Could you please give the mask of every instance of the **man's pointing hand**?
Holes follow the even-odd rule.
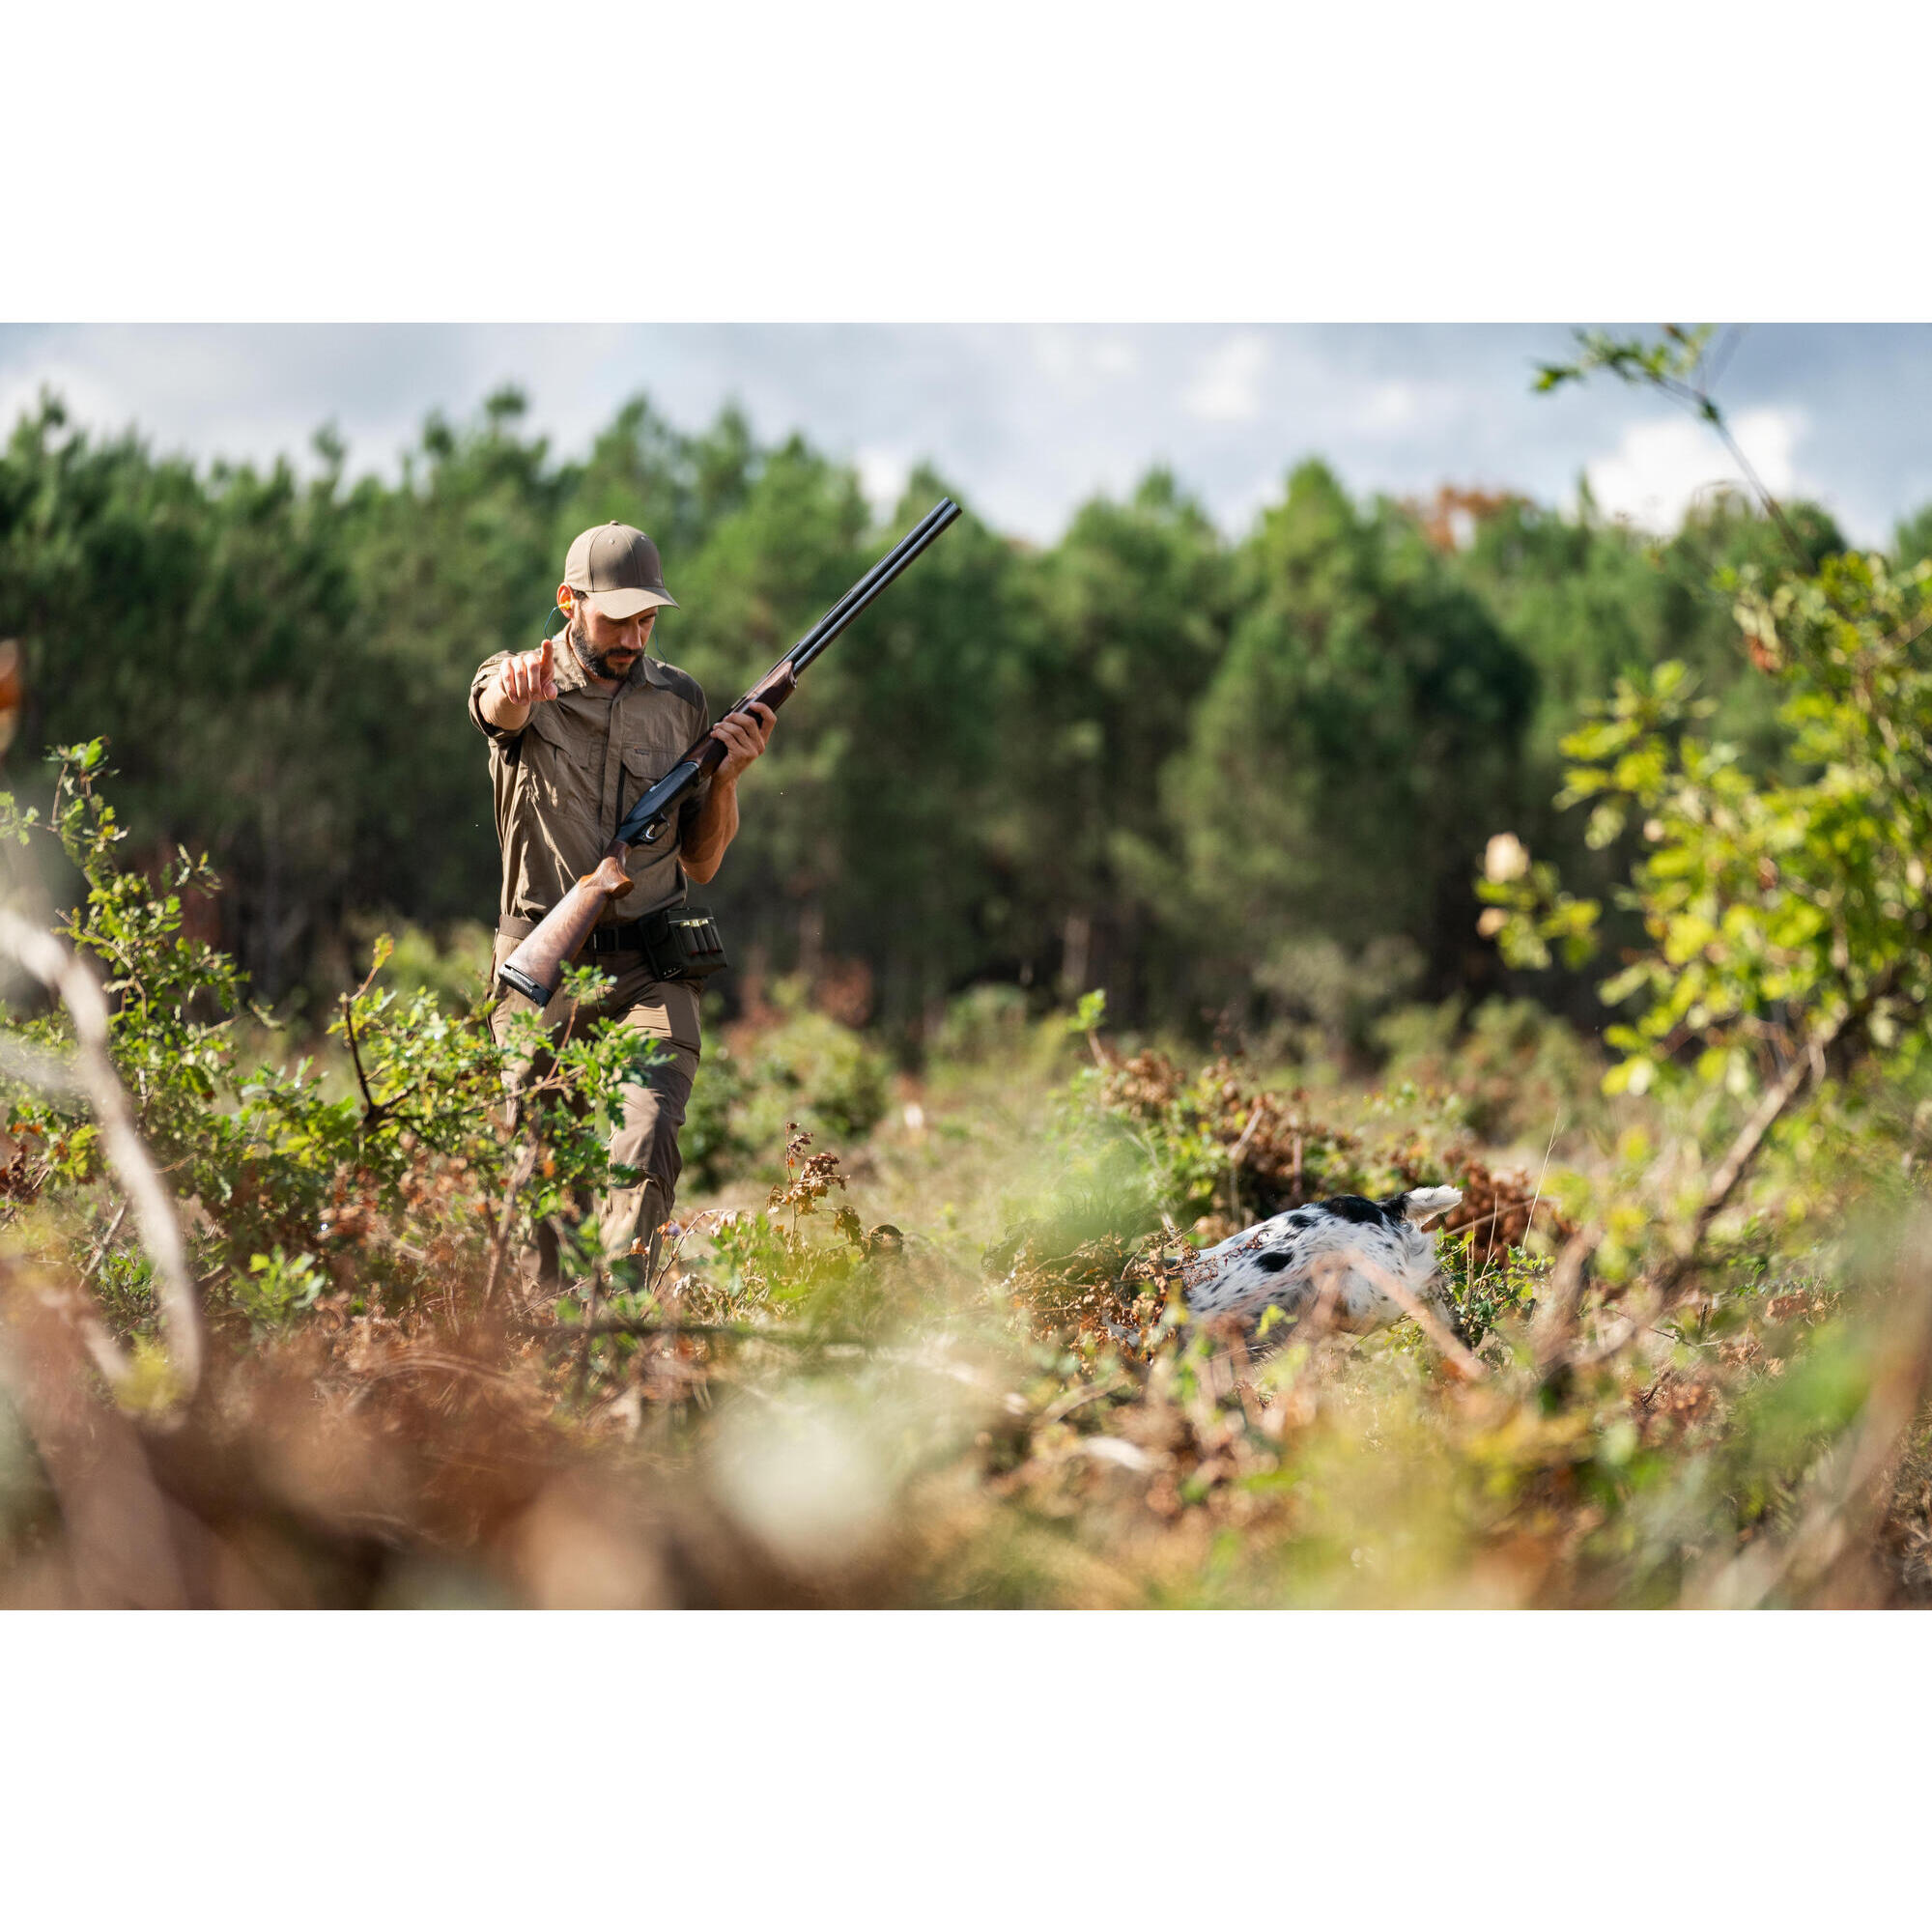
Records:
[[[520,706],[555,699],[558,696],[552,664],[553,640],[547,636],[538,649],[507,655],[499,668],[497,675],[497,690],[501,698],[508,703]]]

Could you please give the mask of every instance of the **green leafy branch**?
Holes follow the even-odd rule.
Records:
[[[1540,363],[1534,388],[1542,394],[1605,371],[1629,384],[1650,387],[1687,409],[1718,436],[1784,539],[1801,569],[1809,569],[1810,558],[1777,502],[1738,442],[1712,390],[1743,334],[1742,326],[1728,327],[1713,355],[1714,327],[1665,325],[1654,339],[1591,330],[1577,330],[1577,355],[1571,363]]]

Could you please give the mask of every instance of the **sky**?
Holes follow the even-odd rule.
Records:
[[[914,464],[928,460],[995,528],[1047,545],[1090,496],[1124,494],[1152,464],[1166,463],[1229,535],[1240,534],[1300,459],[1321,456],[1356,494],[1430,495],[1438,484],[1514,490],[1569,508],[1585,475],[1601,507],[1651,528],[1670,528],[1695,496],[1737,476],[1712,432],[1662,398],[1606,379],[1544,397],[1531,392],[1536,363],[1566,356],[1573,335],[1561,325],[0,325],[0,424],[7,426],[47,387],[92,431],[137,427],[156,450],[261,463],[284,453],[307,464],[314,432],[330,423],[349,444],[349,470],[391,474],[432,410],[462,420],[504,382],[526,391],[530,422],[575,455],[628,397],[642,391],[678,427],[696,430],[735,399],[765,440],[801,430],[818,448],[856,465],[874,503],[889,505]],[[1932,499],[1932,327],[1874,325],[1760,325],[1742,331],[1716,392],[1768,488],[1824,502],[1855,543],[1885,543],[1895,522]]]

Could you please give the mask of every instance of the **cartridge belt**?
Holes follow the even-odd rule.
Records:
[[[706,909],[686,903],[659,907],[637,920],[594,928],[582,947],[582,956],[640,954],[658,980],[701,980],[725,968],[728,962],[714,918]],[[507,916],[499,921],[498,933],[520,943],[541,921]]]
[[[618,924],[594,927],[582,949],[585,954],[616,953],[648,951],[644,928],[653,916],[648,916]],[[660,914],[655,920],[661,928],[664,921]]]
[[[583,949],[587,952],[605,953],[646,949],[642,929],[654,915],[648,914],[638,919],[618,924],[594,928]],[[546,915],[540,914],[531,917],[504,916],[499,919],[497,930],[500,936],[519,943],[535,931]]]

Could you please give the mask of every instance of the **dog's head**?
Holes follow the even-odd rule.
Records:
[[[1461,1190],[1448,1185],[1411,1190],[1387,1198],[1381,1205],[1393,1214],[1402,1217],[1419,1228],[1426,1228],[1436,1217],[1459,1206],[1463,1198]]]
[[[1426,1230],[1439,1217],[1459,1206],[1463,1198],[1461,1190],[1447,1185],[1408,1190],[1385,1199],[1378,1205],[1405,1235],[1421,1281],[1415,1292],[1452,1325],[1456,1318],[1445,1276],[1437,1260],[1435,1242]]]

